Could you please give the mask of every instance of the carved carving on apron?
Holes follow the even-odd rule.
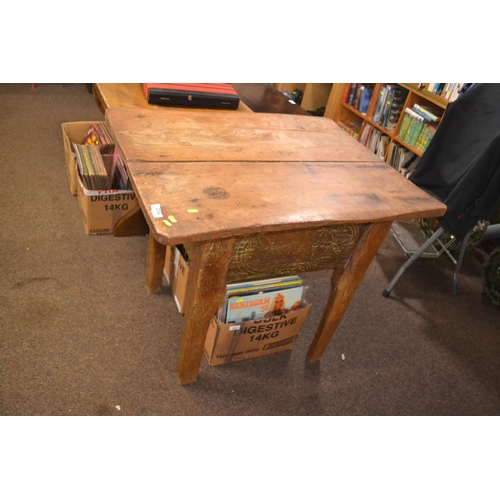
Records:
[[[344,263],[351,253],[365,225],[348,224],[325,228],[311,228],[305,231],[285,231],[277,233],[262,233],[238,238],[235,244],[228,277],[229,282],[242,279],[253,279],[332,268]]]

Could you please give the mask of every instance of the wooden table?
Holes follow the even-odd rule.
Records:
[[[162,112],[171,110],[172,108],[148,103],[145,96],[141,83],[125,83],[121,84],[109,83],[94,83],[92,87],[94,98],[100,110],[105,113],[105,109],[119,107],[140,107],[159,110]],[[237,109],[232,111],[249,113],[253,111],[241,100]],[[197,108],[190,108],[193,112],[220,112],[220,110]]]
[[[233,85],[241,100],[236,112],[259,112],[308,115],[307,111],[295,104],[290,103],[287,97],[270,84],[254,83],[235,83]],[[173,108],[148,103],[140,83],[113,84],[107,83],[92,83],[93,94],[99,109],[104,113],[106,109],[113,107],[141,107],[166,111]],[[219,112],[220,110],[196,108],[188,108],[194,111],[211,112]]]
[[[190,264],[185,317],[179,358],[178,379],[181,384],[195,382],[200,367],[205,338],[212,315],[223,301],[227,282],[333,268],[330,296],[307,356],[309,361],[319,361],[365,272],[387,234],[393,220],[436,217],[445,213],[445,206],[415,186],[340,129],[334,122],[326,118],[307,116],[255,113],[196,113],[170,110],[168,116],[146,109],[111,109],[106,110],[106,118],[118,147],[127,163],[132,184],[150,228],[147,270],[147,285],[151,293],[160,292],[166,245],[183,244],[188,252]],[[159,204],[163,217],[153,217],[152,206]],[[170,215],[177,221],[166,226]]]

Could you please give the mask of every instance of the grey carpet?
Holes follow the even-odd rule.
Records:
[[[445,255],[436,260],[422,259],[407,271],[388,300],[381,291],[406,259],[390,236],[386,239],[350,305],[343,320],[320,362],[311,364],[304,360],[329,292],[329,271],[303,274],[310,289],[309,298],[313,306],[293,351],[212,367],[203,359],[197,383],[182,387],[177,384],[176,371],[183,317],[178,313],[168,287],[162,294],[150,295],[145,286],[147,237],[116,238],[111,235],[86,236],[76,198],[70,195],[64,163],[61,122],[104,119],[85,84],[39,84],[34,90],[27,84],[1,84],[0,89],[0,234],[0,415],[497,415],[500,410],[500,313],[483,294],[481,277],[484,255],[479,249],[466,256],[457,296],[451,294],[453,265]]]

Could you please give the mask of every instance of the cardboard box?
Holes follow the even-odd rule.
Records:
[[[168,246],[167,244],[166,251],[165,261],[163,273],[167,282],[170,286],[174,300],[180,313],[184,315],[185,309],[185,300],[189,270],[189,264],[183,255],[184,251],[182,245],[174,246]]]
[[[174,274],[174,251],[175,247],[167,245],[166,250],[165,260],[163,273],[165,277],[167,283],[172,289]]]
[[[87,121],[80,122],[67,122],[62,124],[62,130],[65,159],[65,164],[67,171],[71,195],[77,195],[78,191],[77,168],[77,160],[72,148],[72,143],[81,143],[93,123],[103,123],[105,122]]]
[[[227,363],[284,351],[292,349],[311,306],[309,304],[302,309],[268,319],[247,322],[236,324],[223,324],[213,316],[207,335],[204,348],[206,358],[211,367]]]
[[[310,303],[299,310],[266,320],[252,321],[236,324],[224,324],[213,317],[208,331],[204,348],[205,355],[210,365],[215,366],[230,362],[284,351],[292,349],[311,306]],[[173,297],[178,309],[181,314],[185,314],[185,301],[189,271],[189,264],[183,254],[183,247],[179,246],[167,246],[163,274],[170,285]]]
[[[181,314],[185,314],[185,300],[189,270],[189,265],[179,249],[179,246],[174,247],[173,268],[173,280],[172,293],[178,309]]]
[[[133,211],[140,210],[138,201],[133,190],[89,190],[85,188],[83,184],[77,169],[77,165],[74,165],[75,173],[77,181],[77,191],[79,208],[82,215],[86,234],[107,234],[112,233],[115,226],[120,219]]]

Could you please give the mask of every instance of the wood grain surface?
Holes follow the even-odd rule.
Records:
[[[136,107],[153,109],[163,111],[171,111],[173,108],[165,106],[158,106],[154,104],[149,104],[146,99],[141,83],[94,83],[92,88],[95,100],[98,106],[103,113],[109,108],[125,108]],[[244,102],[240,101],[238,108],[232,112],[240,112],[251,113],[251,110]],[[189,108],[189,111],[196,112],[214,112],[218,114],[219,110],[206,109],[200,108]]]
[[[112,129],[115,141],[124,153],[126,162],[139,161],[321,161],[382,163],[382,160],[343,131],[330,119],[321,117],[260,113],[244,114],[227,111],[215,114],[193,114],[188,111],[172,110],[166,116],[149,109],[111,109],[106,110],[106,118]]]
[[[445,206],[418,188],[343,131],[329,119],[307,116],[268,114],[234,114],[230,112],[193,115],[187,112],[171,111],[167,120],[149,110],[107,109],[106,116],[117,145],[124,155],[135,191],[150,226],[159,242],[166,244],[187,243],[249,234],[353,223],[360,223],[439,216],[445,212]],[[152,204],[160,204],[163,217],[152,218]],[[167,225],[162,221],[172,215],[177,222]]]

